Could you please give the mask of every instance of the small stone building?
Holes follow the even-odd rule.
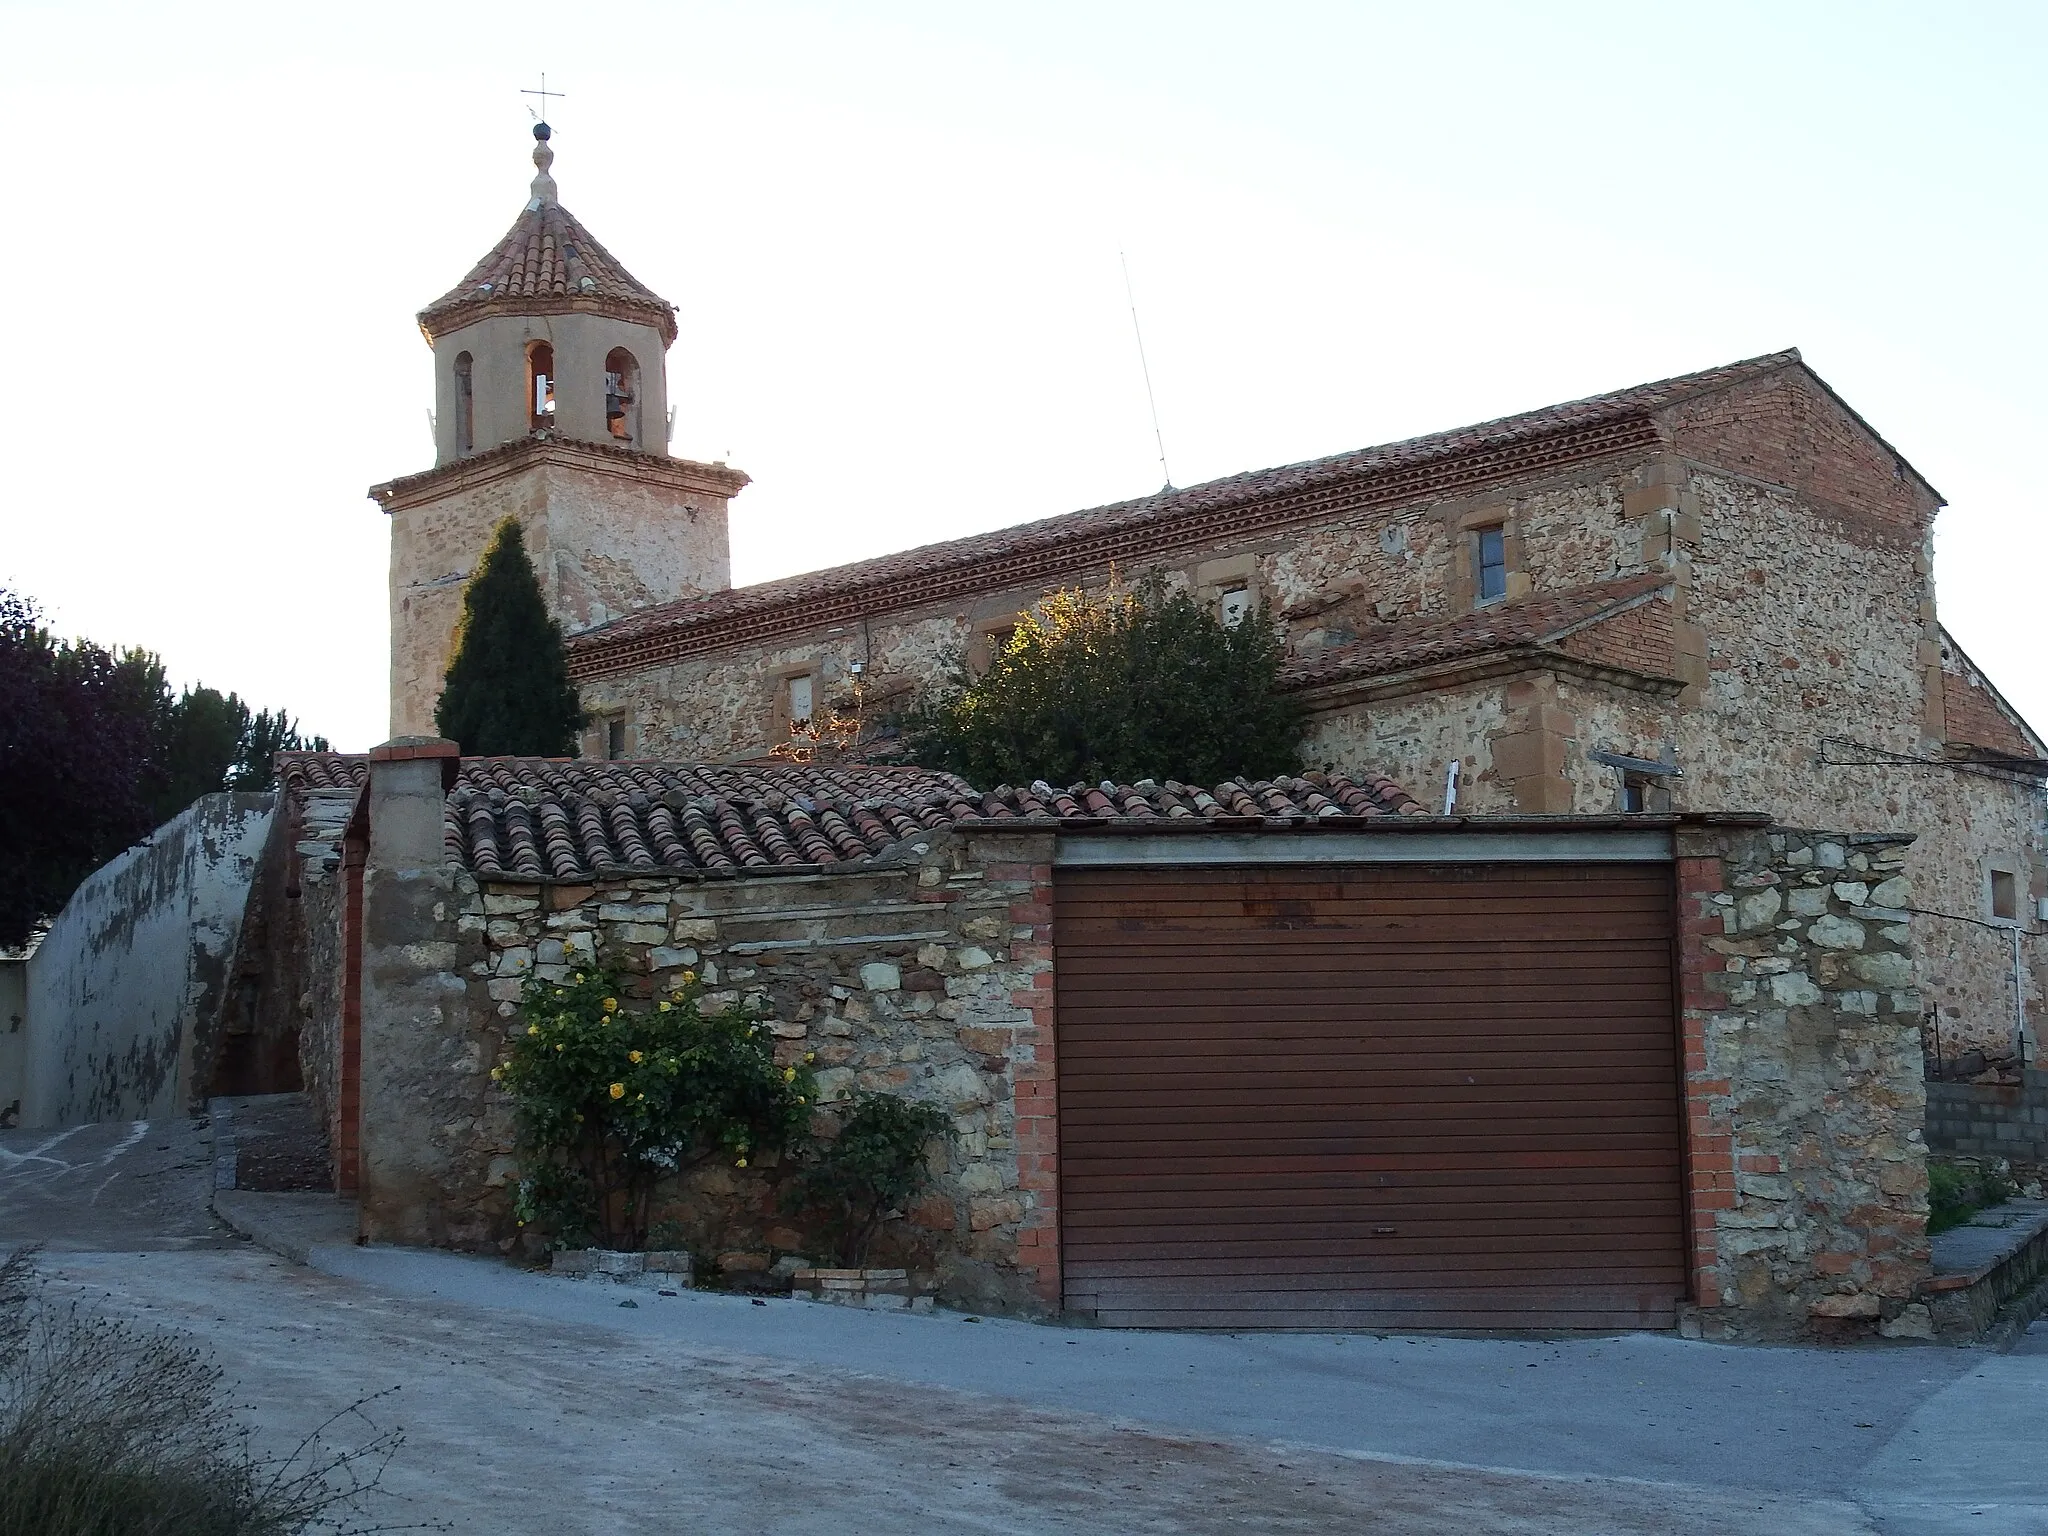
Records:
[[[871,726],[963,658],[972,667],[1046,591],[1154,570],[1235,621],[1264,605],[1287,641],[1286,683],[1310,709],[1305,759],[1326,773],[1388,773],[1436,807],[1492,815],[1761,812],[1780,823],[1908,834],[1928,1054],[2009,1061],[2033,1055],[2025,1021],[2044,1006],[2035,932],[2048,885],[2043,826],[2043,742],[1941,626],[1931,557],[1939,493],[1792,350],[1422,438],[1251,473],[753,586],[731,586],[726,527],[745,475],[668,456],[664,355],[679,335],[674,308],[640,283],[559,202],[544,124],[529,201],[505,237],[418,321],[435,354],[437,463],[371,492],[391,518],[392,733],[428,732],[465,581],[502,516],[520,518],[593,718],[585,756],[738,763],[763,757],[802,718],[858,704]]]
[[[1385,777],[1318,774],[1276,782],[971,789],[950,776],[906,769],[458,759],[453,744],[412,737],[360,757],[290,754],[263,901],[268,997],[294,1000],[307,1082],[335,1131],[338,1183],[358,1194],[365,1238],[515,1252],[510,1193],[520,1171],[509,1102],[488,1075],[517,1027],[521,983],[607,954],[644,995],[695,969],[710,1007],[760,1011],[784,1059],[814,1055],[826,1097],[886,1089],[940,1105],[953,1120],[932,1190],[886,1240],[951,1303],[1132,1327],[1683,1328],[1734,1338],[1921,1327],[1912,1296],[1926,1273],[1924,1108],[1904,837],[1796,832],[1747,815],[1435,816]],[[807,1247],[774,1201],[775,1170],[718,1168],[671,1192],[668,1209],[710,1261],[764,1264]]]

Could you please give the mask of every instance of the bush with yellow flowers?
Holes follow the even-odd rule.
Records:
[[[718,1157],[742,1168],[763,1152],[794,1149],[806,1139],[817,1087],[808,1067],[776,1065],[771,1038],[757,1020],[739,1012],[707,1015],[700,1009],[698,979],[685,971],[682,985],[655,1001],[627,1000],[612,968],[593,968],[553,982],[530,976],[522,998],[523,1033],[516,1026],[507,1059],[491,1075],[516,1104],[526,1176],[518,1189],[516,1215],[564,1248],[589,1244],[631,1250],[645,1247],[651,1196],[659,1182]]]

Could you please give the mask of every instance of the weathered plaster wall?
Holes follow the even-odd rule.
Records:
[[[1032,1108],[1051,1071],[1050,910],[1050,834],[933,834],[905,847],[898,858],[856,873],[711,882],[641,877],[580,887],[483,884],[449,867],[379,868],[374,843],[367,895],[363,1051],[363,1231],[373,1239],[510,1250],[516,1238],[510,1199],[519,1174],[510,1102],[488,1079],[520,1024],[516,1002],[526,974],[556,975],[601,953],[627,971],[629,995],[645,1000],[695,968],[711,1008],[758,1007],[785,1063],[812,1055],[827,1103],[855,1089],[885,1089],[945,1106],[957,1137],[935,1160],[936,1184],[881,1250],[935,1274],[943,1297],[980,1308],[1029,1311],[1056,1304],[1053,1142]],[[747,1169],[704,1168],[668,1194],[655,1219],[678,1221],[707,1255],[763,1267],[783,1252],[819,1254],[777,1208],[778,1164]]]
[[[204,1084],[195,1081],[195,1062],[206,1060],[252,881],[270,824],[274,797],[266,794],[208,795],[85,880],[27,964],[23,1125],[46,1126],[183,1113]]]
[[[1910,928],[1902,910],[1913,901],[1902,838],[1682,827],[1678,831],[1683,1035],[1696,1292],[1700,1327],[1714,1336],[1778,1338],[1876,1326],[1910,1334],[1928,1324],[1911,1299],[1927,1273],[1925,1103]]]

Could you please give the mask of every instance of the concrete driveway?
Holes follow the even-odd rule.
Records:
[[[71,1250],[44,1256],[58,1290],[205,1338],[227,1366],[264,1444],[281,1446],[350,1401],[398,1387],[371,1410],[409,1433],[385,1484],[399,1500],[380,1519],[440,1518],[459,1530],[563,1532],[1113,1531],[1117,1532],[1748,1533],[1796,1536],[2048,1533],[2043,1407],[2048,1404],[2048,1335],[2005,1357],[1911,1345],[1832,1350],[1739,1349],[1647,1336],[1542,1342],[1324,1336],[1174,1336],[855,1312],[798,1302],[614,1290],[445,1254],[316,1246],[307,1270],[245,1245],[220,1249],[107,1239],[96,1252],[73,1229]],[[0,1239],[16,1234],[11,1162],[0,1173]]]

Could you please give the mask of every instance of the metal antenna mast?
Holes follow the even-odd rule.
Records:
[[[1163,444],[1155,398],[1136,308],[1134,294],[1125,253],[1120,249],[1119,254],[1136,341],[1141,363],[1141,372],[1144,379],[1159,458],[1165,482],[1164,491],[1171,491],[1175,488],[1172,481]]]

